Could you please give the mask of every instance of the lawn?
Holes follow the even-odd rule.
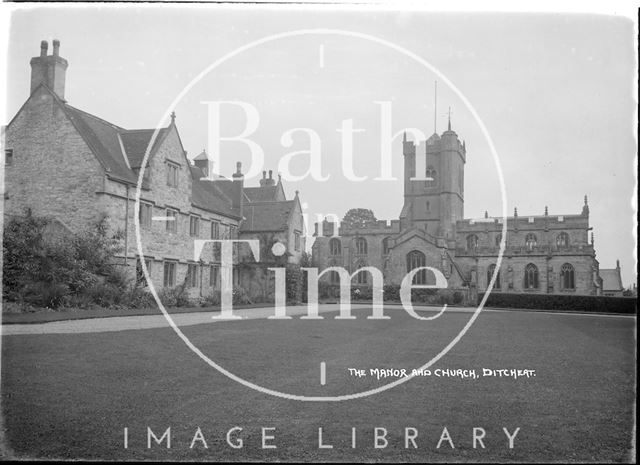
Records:
[[[431,369],[475,369],[480,376],[483,368],[535,369],[535,376],[520,379],[489,377],[466,379],[430,376],[413,379],[390,390],[366,398],[330,403],[303,402],[267,396],[234,382],[205,364],[169,329],[161,329],[68,335],[7,336],[2,339],[2,405],[5,445],[16,458],[75,458],[120,460],[337,461],[520,461],[629,462],[631,449],[635,374],[635,318],[519,312],[483,313],[462,340]],[[391,320],[366,320],[367,310],[356,311],[357,320],[335,320],[327,313],[324,320],[250,320],[184,327],[184,332],[201,351],[234,374],[271,389],[304,396],[334,396],[359,392],[388,383],[389,379],[350,376],[348,368],[416,368],[435,356],[468,321],[469,313],[449,313],[434,321],[416,321],[397,308],[387,310]],[[156,444],[147,449],[147,426],[159,437],[171,426],[171,449]],[[234,449],[226,443],[226,433],[235,426],[243,429],[231,437],[243,439],[243,448]],[[374,448],[375,427],[386,428],[387,448]],[[473,427],[485,429],[484,447],[473,448]],[[417,430],[416,447],[405,448],[405,427]],[[277,449],[262,449],[262,427],[276,439],[266,441]],[[322,427],[324,443],[334,445],[333,449],[318,449],[318,428]],[[511,450],[502,428],[512,433],[520,427]],[[209,448],[199,442],[189,448],[199,427]],[[446,441],[436,448],[445,426],[455,447]],[[326,386],[320,383],[320,362],[326,362]],[[128,427],[128,449],[123,447],[123,428]],[[356,449],[352,448],[352,428],[356,428]]]

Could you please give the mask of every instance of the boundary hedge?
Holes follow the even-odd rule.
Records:
[[[604,313],[637,314],[637,299],[628,297],[589,296],[579,295],[524,294],[510,294],[493,292],[489,296],[485,305],[487,307],[534,309],[576,311],[594,313]],[[484,296],[482,293],[478,293],[478,305]]]

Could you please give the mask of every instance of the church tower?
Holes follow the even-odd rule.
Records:
[[[454,237],[455,222],[464,218],[464,166],[466,162],[466,147],[451,128],[451,123],[449,118],[448,128],[440,137],[436,132],[421,146],[406,140],[406,133],[403,142],[404,172],[404,205],[400,216],[401,230],[419,228],[436,237]],[[418,163],[418,167],[425,167],[425,179],[415,179],[417,155],[426,157],[426,162]]]

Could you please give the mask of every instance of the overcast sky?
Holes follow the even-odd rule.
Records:
[[[579,214],[587,194],[600,268],[613,268],[620,258],[625,287],[635,281],[635,162],[636,158],[634,86],[635,82],[634,23],[623,17],[567,14],[458,14],[295,8],[237,8],[199,5],[106,7],[96,4],[82,9],[69,4],[61,8],[40,7],[17,12],[12,16],[7,56],[8,96],[4,125],[29,95],[29,59],[39,54],[40,40],[61,40],[60,54],[69,61],[65,96],[70,104],[128,129],[154,127],[180,92],[204,69],[234,49],[267,36],[300,29],[327,28],[368,34],[402,47],[423,58],[451,81],[471,103],[486,126],[497,149],[505,179],[509,216],[516,205],[521,216],[543,214],[546,205],[552,215]],[[321,137],[321,174],[331,176],[326,183],[308,179],[284,184],[289,197],[298,189],[312,224],[315,214],[334,213],[341,217],[351,207],[371,208],[379,219],[397,219],[403,203],[401,181],[373,181],[380,173],[380,101],[391,102],[393,131],[413,126],[429,136],[434,132],[434,73],[397,51],[373,41],[333,34],[310,34],[271,41],[234,56],[198,81],[175,107],[178,129],[190,158],[208,146],[209,123],[205,101],[244,101],[257,109],[261,122],[250,138],[265,150],[265,169],[278,170],[278,161],[289,152],[309,149],[308,136],[297,134],[288,148],[281,145],[282,134],[293,128],[311,128]],[[450,106],[452,127],[466,143],[465,218],[500,215],[502,206],[496,168],[483,133],[463,103],[440,79],[436,116],[437,132],[445,130]],[[357,130],[353,140],[355,175],[368,177],[367,182],[353,183],[343,175],[340,125],[350,118]],[[220,172],[229,177],[238,159],[247,168],[251,155],[243,143],[222,142]],[[240,108],[223,107],[222,135],[235,135],[243,131],[246,120]],[[398,139],[393,149],[393,175],[402,177],[401,143]],[[290,165],[294,174],[302,174],[308,166],[300,160]],[[256,178],[246,180],[246,185],[258,185]]]

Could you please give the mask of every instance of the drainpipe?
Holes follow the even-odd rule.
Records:
[[[126,195],[125,218],[125,225],[124,248],[124,262],[126,268],[128,259],[128,232],[129,200],[129,187],[130,186],[126,185]]]

